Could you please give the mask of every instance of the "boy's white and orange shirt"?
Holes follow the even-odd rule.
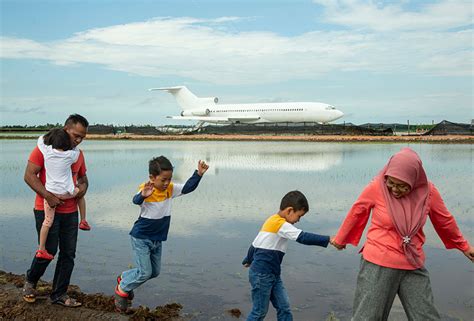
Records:
[[[187,180],[185,184],[178,184],[171,182],[168,186],[166,190],[162,191],[154,188],[152,194],[145,198],[141,195],[141,191],[143,190],[145,183],[140,184],[138,191],[133,198],[133,203],[140,206],[139,216],[132,229],[130,235],[136,238],[145,239],[149,239],[155,241],[166,241],[169,229],[171,217],[171,209],[172,199],[191,192],[195,190],[200,182],[201,176],[195,171],[193,175]]]
[[[140,212],[139,216],[150,219],[160,219],[166,216],[171,216],[171,199],[182,195],[181,192],[184,185],[182,184],[174,184],[172,181],[168,186],[166,190],[160,192],[158,189],[154,188],[152,193],[149,197],[145,198],[143,202],[140,207]],[[145,183],[142,183],[139,187],[137,194],[143,190]]]
[[[305,245],[315,245],[327,247],[329,240],[329,236],[325,236],[312,233],[305,232],[291,224],[278,214],[269,217],[265,222],[250,247],[247,255],[241,264],[251,264],[251,269],[260,273],[271,273],[279,275],[282,271],[280,266],[288,245],[288,240],[292,240]]]
[[[285,253],[287,249],[288,240],[296,240],[302,231],[286,221],[284,218],[277,214],[275,214],[268,218],[262,226],[261,229],[252,243],[255,248],[259,248],[279,251]]]

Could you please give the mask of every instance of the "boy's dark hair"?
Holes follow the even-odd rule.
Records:
[[[291,191],[289,192],[282,198],[280,206],[280,210],[283,210],[288,207],[292,207],[295,211],[303,210],[307,213],[309,211],[309,207],[308,202],[304,194],[299,191],[295,190],[296,191]]]
[[[78,114],[73,114],[69,116],[65,122],[65,126],[71,125],[79,123],[86,128],[90,125],[89,124],[86,118]]]
[[[158,176],[161,172],[162,171],[173,170],[173,167],[171,163],[167,158],[163,156],[159,156],[154,158],[149,161],[149,174],[154,176]]]
[[[65,151],[68,150],[72,149],[71,139],[67,132],[62,128],[55,128],[50,130],[47,134],[45,134],[43,138],[45,146],[46,145],[50,145],[55,149],[60,149]]]

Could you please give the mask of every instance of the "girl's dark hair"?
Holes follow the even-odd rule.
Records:
[[[54,128],[56,129],[51,129],[43,138],[45,146],[46,145],[50,145],[55,149],[60,149],[65,151],[68,150],[72,149],[72,146],[70,137],[66,131],[62,128]]]
[[[160,174],[163,169],[164,171],[173,170],[173,167],[171,163],[167,158],[163,156],[159,156],[159,157],[154,158],[149,161],[149,174],[155,176],[161,175]]]
[[[290,191],[285,195],[281,201],[280,207],[280,211],[288,207],[292,207],[295,211],[303,210],[307,213],[309,211],[309,207],[308,202],[304,194],[299,191]]]

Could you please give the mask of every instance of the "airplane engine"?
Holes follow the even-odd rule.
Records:
[[[184,110],[181,114],[181,116],[205,116],[209,115],[210,111],[209,109],[192,109],[188,110]]]
[[[219,99],[216,97],[207,97],[205,98],[199,98],[199,102],[203,104],[217,104]]]

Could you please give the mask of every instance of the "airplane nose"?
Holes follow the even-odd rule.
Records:
[[[337,110],[333,113],[335,114],[334,120],[338,119],[344,116],[344,113],[341,111]]]

